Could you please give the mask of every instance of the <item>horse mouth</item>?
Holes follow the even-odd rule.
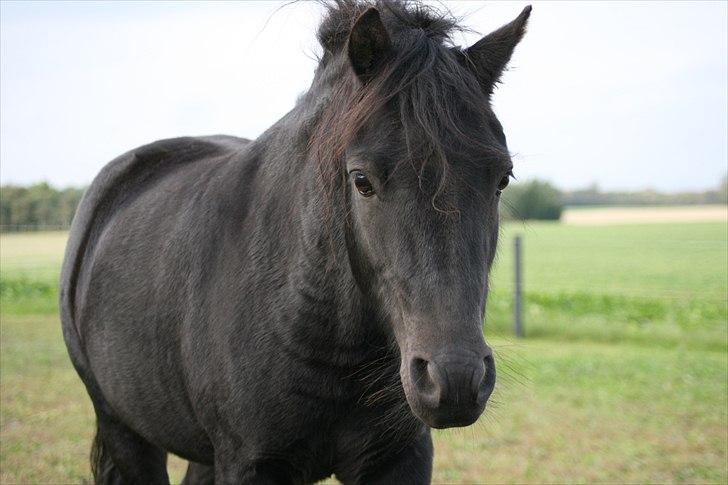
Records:
[[[465,412],[461,410],[451,412],[445,411],[439,411],[435,413],[428,413],[421,415],[413,410],[418,419],[428,426],[435,429],[443,429],[465,427],[472,425],[478,420],[486,406],[484,405]]]

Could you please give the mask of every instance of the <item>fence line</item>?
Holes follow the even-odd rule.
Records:
[[[66,231],[70,229],[70,224],[0,224],[0,233],[30,232],[59,231]]]

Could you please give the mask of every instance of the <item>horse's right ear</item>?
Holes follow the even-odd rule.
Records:
[[[361,81],[366,83],[376,74],[391,49],[391,43],[389,35],[381,19],[379,11],[372,6],[359,16],[351,30],[348,41],[348,56],[354,71]]]

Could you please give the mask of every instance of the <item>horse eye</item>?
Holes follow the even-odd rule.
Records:
[[[497,193],[499,193],[507,187],[509,183],[509,180],[510,176],[506,174],[500,181],[497,188]]]
[[[373,196],[375,192],[373,188],[371,183],[365,174],[359,171],[354,172],[354,183],[358,191],[362,196],[367,197]]]

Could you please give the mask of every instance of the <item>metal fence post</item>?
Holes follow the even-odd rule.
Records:
[[[513,330],[516,337],[523,339],[524,335],[522,317],[522,243],[520,235],[516,235],[514,239],[514,315]]]

